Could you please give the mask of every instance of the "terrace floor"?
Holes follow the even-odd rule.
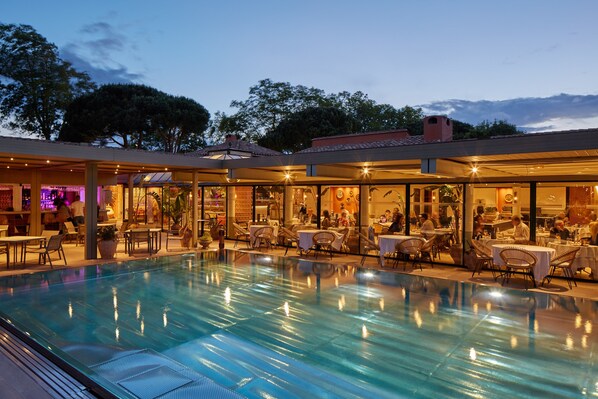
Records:
[[[0,398],[49,398],[70,397],[62,394],[50,384],[45,383],[27,362],[10,353],[10,347],[6,349],[7,345],[0,344],[0,378]],[[480,274],[472,277],[471,272],[463,268],[442,264],[431,265],[423,263],[423,270],[407,268],[404,272],[402,264],[395,269],[387,266],[383,270],[393,270],[397,272],[451,280],[469,282],[492,286],[500,286],[500,282],[494,280],[490,271],[484,271]],[[84,247],[73,243],[65,243],[64,247],[68,266],[61,260],[54,261],[54,268],[74,268],[88,265],[135,259],[147,257],[147,253],[131,256],[125,253],[124,244],[119,244],[115,260],[84,260]],[[547,286],[535,288],[531,290],[555,294],[572,296],[598,300],[598,284],[588,280],[577,281],[577,287],[569,288],[565,280],[556,278],[552,280]],[[7,270],[3,267],[0,271],[0,277],[37,272],[50,269],[49,264],[38,266],[36,254],[30,254],[25,265],[18,265],[14,268]],[[335,254],[332,259],[320,256],[319,260],[340,264],[359,264],[362,256],[354,255]],[[380,269],[377,257],[372,256],[365,259],[364,267],[375,269]],[[160,252],[151,256],[163,256],[192,251],[183,250],[166,252],[164,241]],[[515,278],[509,282],[507,286],[517,289],[523,289],[523,279]],[[285,248],[276,248],[267,251],[273,255],[284,256]],[[235,245],[235,241],[225,241],[225,248],[232,249]],[[235,247],[240,250],[248,250],[244,242],[240,242]],[[0,331],[0,341],[7,341],[6,331]],[[299,257],[294,249],[289,249],[288,256]],[[216,251],[217,245],[215,241],[207,251]],[[442,260],[448,261],[448,255],[444,254]],[[89,393],[83,392],[81,397],[88,397]],[[310,256],[306,259],[314,259]]]

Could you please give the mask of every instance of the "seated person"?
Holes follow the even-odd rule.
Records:
[[[392,222],[388,230],[389,233],[398,233],[403,231],[404,217],[401,213],[395,213],[393,216]]]
[[[565,227],[564,221],[559,219],[555,221],[554,227],[550,230],[550,237],[553,238],[559,238],[562,240],[567,240],[571,238],[570,232]]]
[[[434,224],[428,217],[427,213],[423,213],[418,217],[420,218],[421,228],[420,228],[422,232],[425,231],[433,231],[434,229]]]
[[[590,245],[598,245],[598,222],[591,222],[589,226],[590,236]]]
[[[514,228],[514,232],[513,233],[515,242],[522,242],[529,241],[530,236],[530,232],[529,227],[522,222],[521,217],[517,215],[512,215],[511,222]]]
[[[323,216],[323,218],[321,222],[321,228],[323,229],[327,229],[332,226],[332,224],[329,212],[328,210],[324,210],[322,214]]]
[[[316,219],[314,214],[313,213],[313,209],[311,208],[309,208],[304,216],[303,223],[306,224],[310,224],[315,223]]]
[[[337,227],[349,227],[350,223],[350,220],[348,215],[348,211],[345,209],[343,209],[337,223]]]

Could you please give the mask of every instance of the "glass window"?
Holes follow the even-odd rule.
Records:
[[[463,228],[463,206],[462,201],[464,185],[458,184],[443,184],[441,185],[411,185],[410,199],[409,234],[421,237],[427,240],[434,239],[435,243],[432,256],[435,261],[446,263],[462,264],[463,243],[461,239]]]

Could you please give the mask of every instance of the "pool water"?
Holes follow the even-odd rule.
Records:
[[[598,396],[598,336],[592,325],[598,312],[598,302],[590,300],[364,269],[352,264],[342,266],[233,251],[183,255],[48,272],[0,279],[2,317],[120,397],[159,398],[192,397],[307,398],[517,398],[581,398]]]

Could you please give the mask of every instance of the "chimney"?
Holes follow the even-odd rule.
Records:
[[[424,142],[441,142],[452,141],[453,128],[452,121],[448,117],[444,116],[428,116],[424,118],[424,125],[423,129],[424,133]]]
[[[238,139],[238,137],[234,134],[227,134],[225,137],[225,142],[230,142],[239,140]]]

